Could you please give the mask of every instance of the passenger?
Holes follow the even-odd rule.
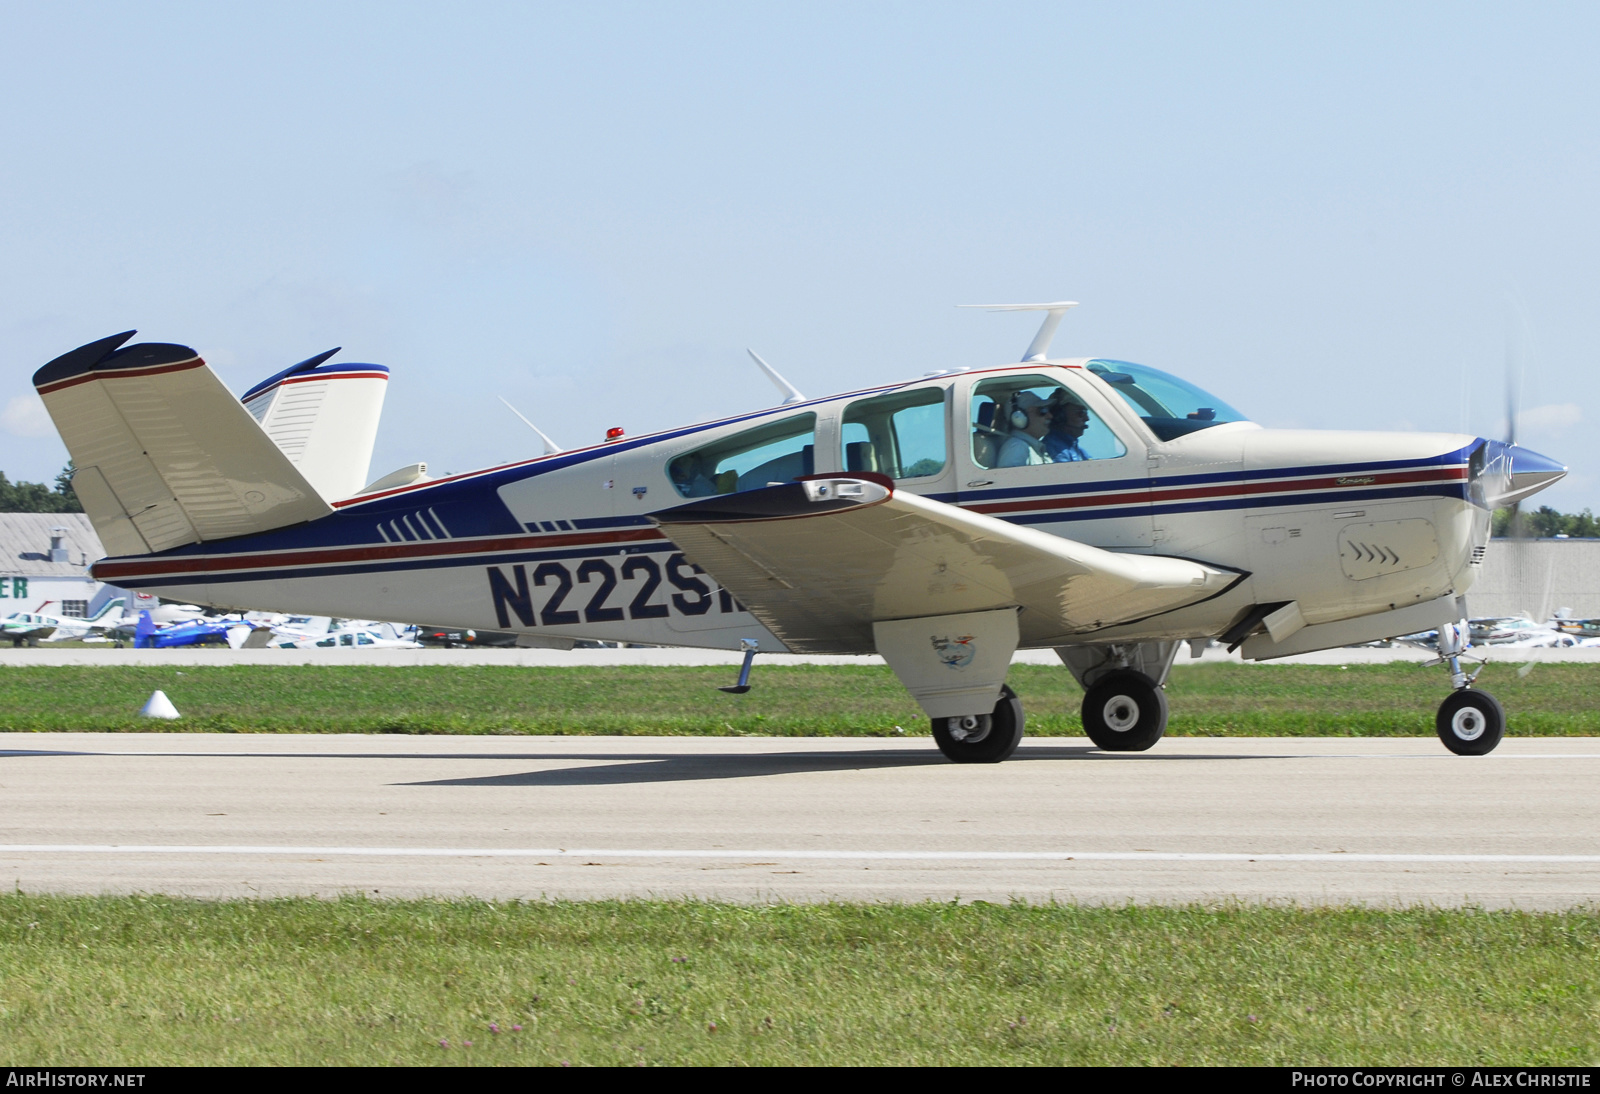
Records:
[[[1031,391],[1023,391],[1014,395],[1010,401],[1011,410],[1008,424],[1013,428],[999,451],[997,467],[1026,466],[1053,462],[1045,449],[1042,440],[1050,428],[1051,419],[1049,406],[1043,398]]]
[[[1052,412],[1050,429],[1043,439],[1044,448],[1054,462],[1074,462],[1090,459],[1080,446],[1080,440],[1088,426],[1089,414],[1086,407],[1063,389],[1053,393],[1050,400]]]

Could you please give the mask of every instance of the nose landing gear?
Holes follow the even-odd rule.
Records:
[[[1500,703],[1489,693],[1473,689],[1473,684],[1483,665],[1469,675],[1461,667],[1461,657],[1471,644],[1466,621],[1439,627],[1439,657],[1425,664],[1446,664],[1451,669],[1453,692],[1440,706],[1436,716],[1436,732],[1447,749],[1458,755],[1483,755],[1492,751],[1504,736],[1505,716]]]

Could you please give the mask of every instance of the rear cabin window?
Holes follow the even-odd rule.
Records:
[[[790,481],[813,473],[816,420],[815,413],[807,413],[747,430],[675,458],[668,465],[668,475],[681,496],[691,498],[729,494]]]
[[[843,468],[848,472],[877,472],[898,480],[941,475],[947,463],[947,435],[944,388],[935,388],[901,392],[857,401],[848,407],[842,419]]]

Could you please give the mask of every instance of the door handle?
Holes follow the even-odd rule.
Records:
[[[967,488],[974,488],[992,485],[995,480],[974,480],[966,483]]]

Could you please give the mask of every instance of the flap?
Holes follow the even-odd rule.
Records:
[[[1195,603],[1226,591],[1242,577],[1238,573],[1183,559],[1111,552],[894,489],[888,479],[825,477],[697,501],[650,515],[693,562],[705,569],[793,651],[822,653],[872,650],[874,622],[1019,607],[1022,646],[1050,645]]]

